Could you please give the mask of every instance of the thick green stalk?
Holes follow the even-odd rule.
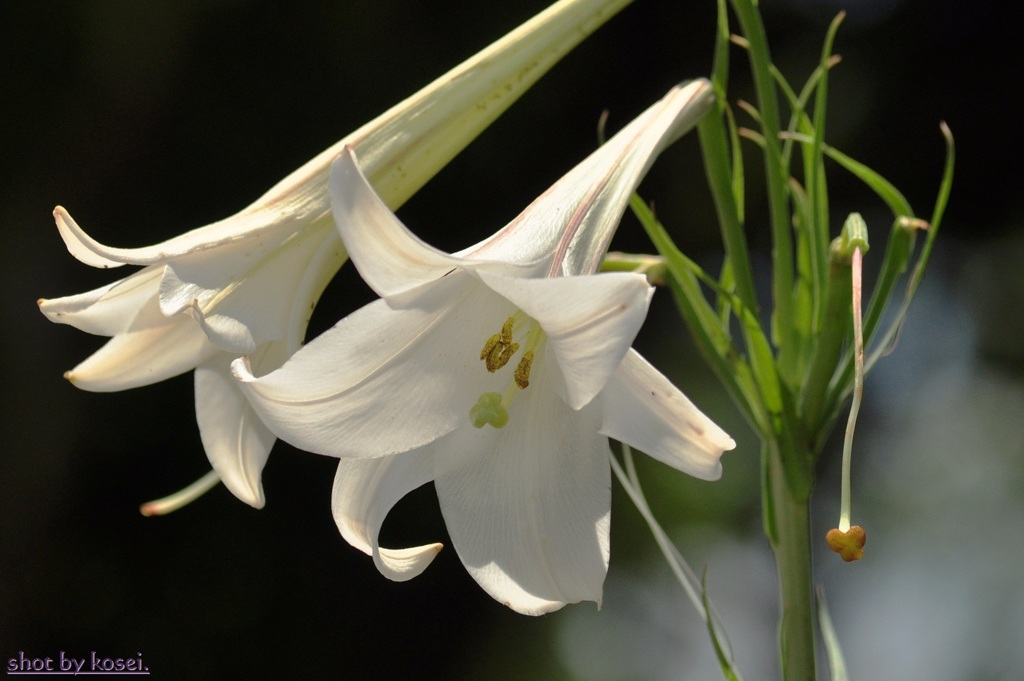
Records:
[[[783,681],[813,681],[816,677],[814,631],[815,624],[810,544],[809,499],[800,500],[794,497],[782,467],[781,444],[775,440],[766,440],[763,444],[763,459],[765,467],[765,500],[764,508],[766,529],[772,543],[779,579],[781,617],[779,627],[779,639]],[[806,458],[810,453],[797,451],[790,458]]]

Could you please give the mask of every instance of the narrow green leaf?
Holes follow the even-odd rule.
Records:
[[[734,195],[735,180],[730,162],[730,154],[723,122],[723,116],[720,109],[718,116],[713,112],[702,119],[698,125],[698,131],[708,184],[711,191],[719,222],[726,254],[732,263],[737,295],[747,306],[756,307],[756,296],[746,237],[740,217],[741,211]]]
[[[716,309],[722,330],[726,335],[730,335],[730,325],[732,317],[731,310],[731,305],[732,295],[718,294],[716,297]],[[735,282],[730,259],[725,256],[722,266],[718,282],[719,286],[722,290],[731,294],[735,294]]]
[[[895,217],[914,216],[913,211],[909,203],[899,190],[887,180],[875,171],[832,147],[824,144],[822,152],[860,179],[870,188],[889,206]]]
[[[755,4],[749,0],[733,0],[732,4],[744,35],[749,43],[748,54],[761,116],[765,147],[764,159],[772,240],[772,265],[774,307],[772,317],[773,339],[780,352],[779,363],[783,366],[792,345],[793,325],[792,314],[793,270],[794,266],[786,184],[788,176],[784,171],[778,137],[780,122],[778,97],[770,69],[771,59],[764,27]]]
[[[826,285],[829,242],[829,213],[828,196],[823,159],[823,149],[826,132],[826,115],[828,92],[829,69],[834,41],[839,27],[845,16],[845,12],[840,12],[830,24],[822,49],[818,69],[821,75],[815,90],[815,105],[813,114],[812,139],[805,168],[805,181],[813,219],[807,226],[812,261],[815,308],[815,319],[819,320],[822,312],[824,291]]]
[[[712,615],[714,611],[710,603],[707,586],[707,571],[706,567],[701,580],[701,594],[702,602],[708,615],[705,619],[706,625],[725,681],[742,681],[741,677],[733,665],[729,651],[731,647],[727,641],[721,641],[719,636],[717,623]]]
[[[823,641],[829,665],[831,681],[848,681],[849,678],[845,661],[830,615],[825,598],[824,590],[818,587],[817,591],[818,617]]]
[[[717,0],[717,14],[716,35],[711,79],[716,96],[724,104],[727,90],[728,79],[730,34],[726,0]]]
[[[745,175],[741,143],[737,125],[731,108],[727,106],[723,108],[728,126],[730,148],[732,152],[732,182],[733,198],[736,209],[737,220],[740,225],[745,224]]]
[[[791,387],[796,387],[805,370],[818,326],[815,305],[813,246],[810,236],[811,231],[806,226],[812,219],[808,199],[802,187],[794,178],[790,179],[790,194],[792,199],[797,250],[797,274],[794,293],[794,322],[795,330],[794,341],[796,345],[793,354],[793,375],[785,378]]]

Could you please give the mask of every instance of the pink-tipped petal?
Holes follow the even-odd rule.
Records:
[[[630,350],[601,395],[603,414],[601,432],[679,470],[704,480],[717,480],[722,474],[720,459],[722,452],[735,448],[735,442],[718,426],[698,409],[684,394],[634,350]]]

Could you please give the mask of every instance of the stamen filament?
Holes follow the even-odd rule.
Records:
[[[843,447],[840,516],[838,528],[841,532],[848,532],[850,528],[851,502],[851,474],[852,448],[855,426],[863,396],[864,374],[864,362],[863,329],[861,308],[862,290],[862,248],[856,247],[852,255],[852,300],[854,339],[854,387],[852,400]]]

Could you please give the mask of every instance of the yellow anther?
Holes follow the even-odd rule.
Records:
[[[492,373],[505,366],[519,349],[520,345],[514,342],[512,333],[515,322],[515,316],[510,316],[505,321],[499,334],[494,334],[486,341],[480,354],[480,359],[485,361],[487,370]]]
[[[497,364],[496,368],[499,369],[505,366],[520,347],[518,343],[513,342],[510,344],[505,344],[497,360]]]
[[[528,388],[530,371],[534,355],[533,351],[527,351],[521,359],[516,368],[514,375],[516,384],[521,389]]]
[[[504,323],[501,331],[500,338],[501,342],[506,345],[512,345],[512,332],[515,320],[514,316],[510,316]]]
[[[489,372],[494,373],[503,365],[500,360],[504,348],[503,344],[499,342],[491,349],[485,360],[486,367]]]
[[[480,354],[480,360],[486,360],[490,355],[496,346],[497,346],[501,343],[500,334],[494,334],[486,341]]]

